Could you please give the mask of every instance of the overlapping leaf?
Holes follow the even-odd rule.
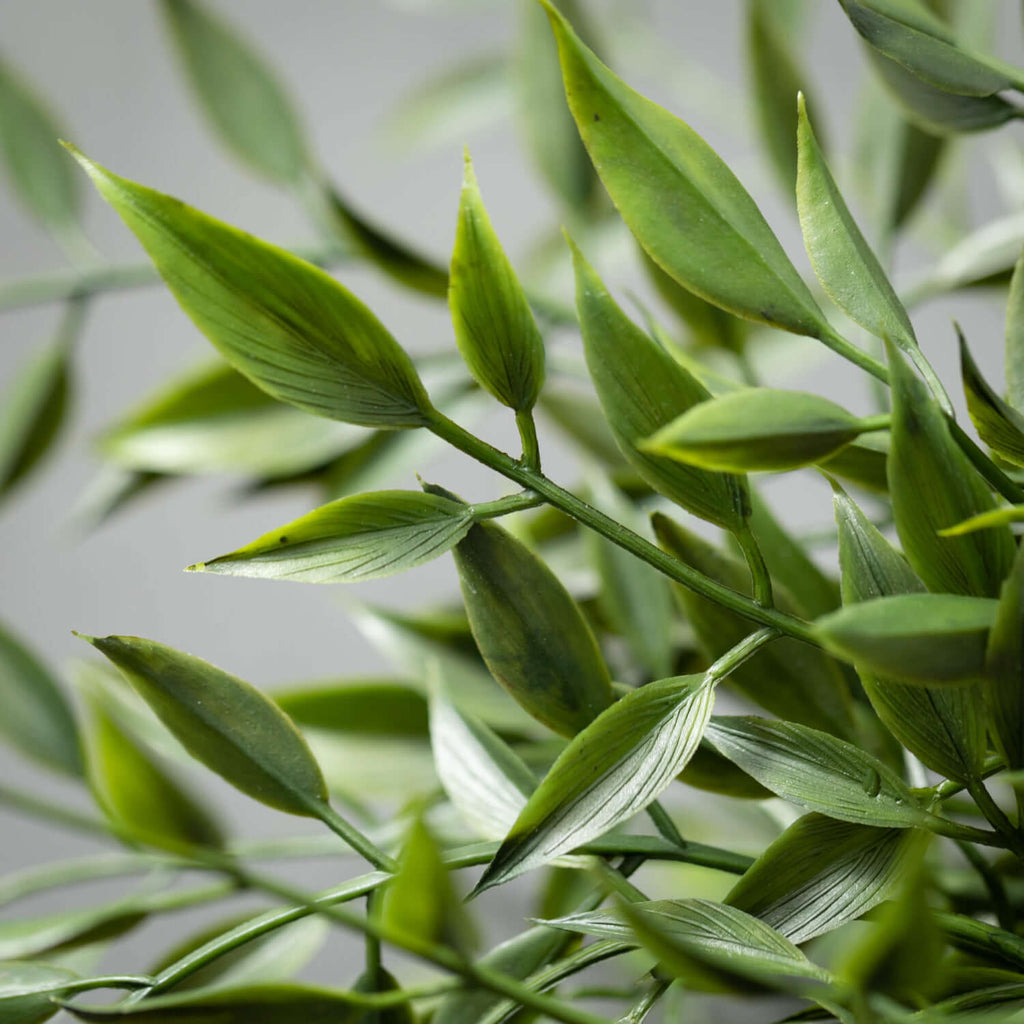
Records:
[[[0,1020],[6,1024],[41,1024],[60,1011],[60,1006],[52,997],[61,995],[78,977],[73,971],[57,966],[29,961],[11,961],[0,965]]]
[[[428,705],[422,693],[407,682],[383,678],[348,677],[343,680],[290,688],[272,693],[273,700],[296,724],[333,732],[375,736],[426,738],[428,734]]]
[[[962,380],[969,415],[981,439],[1001,458],[1019,467],[1024,466],[1024,416],[1002,399],[986,381],[970,352],[963,334],[958,328]]]
[[[986,694],[993,737],[1009,768],[1018,769],[1024,767],[1024,546],[1018,549],[1013,569],[1003,585],[994,624],[989,636],[986,658],[987,677]]]

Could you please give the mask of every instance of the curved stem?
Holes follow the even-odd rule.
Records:
[[[539,445],[534,418],[531,409],[524,409],[516,412],[515,418],[522,445],[522,454],[521,461],[523,465],[539,472],[541,467]]]
[[[976,805],[988,821],[1004,838],[1008,847],[1020,860],[1024,861],[1024,838],[1019,831],[1010,821],[992,797],[983,782],[979,779],[969,781],[967,788]]]
[[[394,860],[380,849],[367,837],[339,814],[327,802],[311,801],[310,808],[317,818],[321,821],[352,848],[376,868],[393,873],[398,869]]]
[[[1012,932],[1015,926],[1015,915],[1001,878],[986,859],[971,843],[958,840],[957,844],[965,858],[978,874],[989,895],[999,926]]]
[[[774,601],[771,576],[762,552],[750,527],[749,520],[744,519],[741,526],[733,532],[746,561],[752,578],[754,599],[761,607],[770,608],[774,606]]]

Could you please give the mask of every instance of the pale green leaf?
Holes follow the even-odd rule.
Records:
[[[273,692],[271,697],[299,727],[311,726],[322,730],[356,735],[424,738],[428,737],[428,704],[422,693],[406,682],[388,679],[351,677],[336,681],[330,681]]]
[[[0,964],[0,1024],[41,1024],[59,1011],[61,1006],[50,998],[63,994],[64,990],[78,979],[77,973],[61,967],[29,961],[13,961]]]

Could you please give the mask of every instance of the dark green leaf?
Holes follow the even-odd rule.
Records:
[[[352,582],[392,575],[428,562],[450,549],[462,539],[473,523],[472,507],[436,495],[401,491],[385,491],[339,499],[262,536],[244,547],[204,563],[190,566],[190,570],[232,575],[322,583]]]
[[[408,1003],[404,1003],[380,1009],[367,1009],[353,1020],[351,1024],[416,1024],[416,1017]],[[383,967],[379,967],[375,972],[363,972],[353,986],[353,991],[361,993],[375,993],[396,992],[401,990],[401,986],[397,979]]]
[[[821,642],[838,655],[881,675],[909,683],[936,684],[979,681],[984,672],[986,642],[996,616],[997,602],[991,599],[944,594],[906,594],[868,600],[849,605],[816,621],[814,629]]]
[[[888,494],[887,459],[889,448],[889,432],[872,432],[861,436],[835,454],[819,463],[819,468],[830,474],[857,485],[873,493]]]
[[[492,226],[483,203],[471,163],[467,154],[455,243],[452,257],[448,297],[457,344],[474,378],[500,401],[518,412],[531,409],[537,400],[544,378],[544,345],[525,294]]]
[[[764,921],[797,945],[858,918],[889,896],[900,877],[914,830],[880,828],[838,821],[811,812],[798,820],[773,842],[730,892],[726,902]]]
[[[751,388],[720,396],[696,405],[659,430],[641,445],[642,450],[718,472],[784,471],[812,464],[833,454],[856,437],[862,430],[858,419],[833,402],[813,394],[764,388]]]
[[[173,779],[123,731],[98,705],[94,704],[92,712],[92,726],[86,746],[89,782],[98,803],[116,827],[144,843],[176,850],[194,845],[220,847],[223,843],[223,835],[215,817]]]
[[[295,183],[307,168],[309,160],[302,131],[290,102],[263,59],[225,23],[212,15],[195,0],[161,0],[167,22],[196,94],[212,124],[234,154],[260,174],[277,181]]]
[[[934,687],[908,686],[887,678],[877,677],[861,667],[860,675],[866,693],[880,719],[901,744],[928,767],[951,779],[966,781],[977,773],[985,754],[985,730],[978,689],[969,687]],[[849,497],[837,488],[834,495],[835,514],[839,535],[839,557],[844,601],[849,605],[859,601],[900,594],[921,592],[925,588],[914,572]]]
[[[556,34],[568,102],[597,171],[624,219],[651,257],[685,288],[738,315],[811,336],[832,337],[834,333],[748,193],[713,150],[690,127],[622,82],[581,43],[566,21],[550,4],[546,4]]]
[[[879,826],[903,828],[920,824],[923,814],[905,783],[887,766],[859,748],[825,733],[796,724],[749,717],[716,717],[708,726],[706,737],[713,747],[778,796],[806,808],[840,820]]]
[[[422,693],[404,681],[356,677],[275,692],[271,695],[280,708],[299,726],[311,726],[322,730],[372,736],[426,738],[428,734],[428,705]]]
[[[574,249],[578,308],[588,367],[607,420],[625,457],[653,487],[695,514],[725,528],[734,529],[741,523],[747,507],[745,480],[682,466],[669,459],[639,451],[638,443],[672,421],[678,414],[711,397],[705,387],[654,341],[627,318],[579,251]]]
[[[1024,415],[1005,402],[986,381],[970,353],[962,331],[957,327],[961,365],[961,373],[967,407],[972,421],[982,440],[1001,458],[1019,467],[1024,466]]]
[[[1008,528],[964,537],[940,537],[937,532],[996,506],[989,489],[952,438],[942,412],[896,351],[889,347],[893,406],[888,478],[897,530],[907,559],[930,590],[995,597],[1011,566],[1014,554],[1013,538]]]
[[[706,740],[702,739],[701,743],[680,775],[678,780],[692,787],[709,792],[744,799],[762,800],[768,798],[772,793],[730,761],[716,752]]]
[[[323,777],[305,742],[287,716],[269,699],[247,683],[199,659],[152,641],[131,637],[84,638],[114,663],[191,755],[251,797],[287,813],[316,817],[327,798]]]
[[[41,1024],[59,1011],[60,1006],[51,1000],[51,996],[62,994],[67,985],[74,982],[78,977],[73,971],[43,963],[11,961],[0,965],[0,1024]]]
[[[0,734],[24,754],[53,769],[80,778],[84,773],[79,737],[72,710],[55,679],[30,651],[0,625],[0,704],[4,708],[0,720]]]
[[[709,718],[714,698],[714,688],[705,684],[703,676],[682,676],[659,681],[634,690],[611,706],[570,742],[529,800],[479,882],[476,892],[500,884],[602,835],[647,807],[673,781],[696,749]]]
[[[60,231],[79,221],[81,203],[78,185],[72,164],[60,145],[61,132],[42,103],[11,66],[0,61],[0,140],[11,186],[26,209],[45,226]]]
[[[475,524],[453,550],[470,625],[479,650],[493,675],[516,701],[535,718],[562,735],[573,736],[612,702],[611,681],[596,642],[576,603],[555,576],[539,558],[499,526],[488,521]]]
[[[1024,255],[1021,255],[1014,267],[1007,303],[1005,333],[1005,359],[1008,401],[1016,410],[1024,410]]]
[[[995,622],[989,636],[986,658],[987,671],[986,694],[991,732],[998,748],[1010,769],[1024,768],[1024,547],[1019,547],[1012,572],[1002,586]]]
[[[321,416],[370,426],[409,427],[424,425],[432,408],[409,357],[372,313],[356,298],[324,272],[286,252],[209,217],[165,195],[119,177],[79,156],[97,187],[139,239],[187,314],[234,366],[273,396]]]

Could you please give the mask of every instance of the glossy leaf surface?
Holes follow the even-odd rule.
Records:
[[[246,794],[281,811],[314,817],[327,798],[323,777],[305,742],[287,716],[268,698],[247,683],[195,657],[138,637],[86,638],[117,667],[191,755]]]
[[[531,797],[478,884],[477,891],[495,886],[600,836],[650,805],[683,769],[699,743],[713,706],[714,692],[699,675],[665,679],[637,689],[615,703],[570,742]]]
[[[345,498],[329,504],[264,535],[232,553],[189,567],[194,571],[318,583],[342,583],[384,577],[418,566],[443,554],[462,539],[473,523],[471,507],[439,496],[409,491],[385,491]]]

